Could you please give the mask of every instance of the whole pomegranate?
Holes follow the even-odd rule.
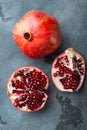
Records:
[[[68,49],[57,57],[54,61],[52,67],[52,78],[55,85],[60,91],[64,91],[71,92],[78,91],[81,87],[84,80],[85,72],[85,62],[83,57],[72,48],[68,48]]]
[[[38,68],[33,66],[24,66],[20,68],[19,68],[12,73],[8,81],[7,86],[7,93],[9,97],[11,102],[17,109],[27,112],[33,112],[39,110],[43,108],[47,100],[48,96],[46,93],[45,93],[48,87],[49,83],[48,78],[44,72]]]
[[[51,53],[52,53],[59,47],[61,39],[60,29],[59,25],[57,21],[54,17],[49,14],[36,10],[31,10],[23,15],[21,19],[16,23],[13,29],[13,38],[17,45],[21,50],[24,54],[31,58],[40,58],[45,56]]]

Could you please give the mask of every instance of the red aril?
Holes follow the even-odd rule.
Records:
[[[31,10],[24,14],[20,20],[15,24],[13,31],[13,38],[17,45],[21,50],[24,54],[31,58],[40,58],[45,56],[51,53],[52,53],[59,47],[61,39],[60,29],[59,25],[57,21],[52,15],[36,10]]]
[[[43,108],[47,100],[48,96],[46,93],[45,93],[48,87],[49,83],[48,78],[44,72],[38,68],[33,66],[24,66],[20,68],[19,68],[12,73],[8,81],[7,86],[7,93],[9,97],[11,102],[17,109],[28,112],[33,112],[39,110]]]
[[[52,78],[55,85],[60,91],[64,91],[71,92],[78,91],[81,87],[83,83],[85,74],[85,63],[84,59],[80,54],[73,50],[73,48],[67,48],[69,49],[65,50],[65,52],[59,55],[54,61],[52,67]]]

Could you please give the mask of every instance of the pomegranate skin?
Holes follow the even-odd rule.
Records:
[[[13,29],[13,38],[17,45],[21,50],[24,54],[30,58],[40,58],[52,53],[58,48],[60,44],[61,38],[60,28],[58,23],[56,19],[51,15],[37,10],[31,10],[24,14],[21,18],[15,25]]]

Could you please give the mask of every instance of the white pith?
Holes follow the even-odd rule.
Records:
[[[25,71],[26,69],[25,74],[29,72],[34,70],[34,69],[38,71],[41,71],[44,76],[45,74],[45,77],[47,77],[45,73],[39,69],[32,66],[28,67],[30,66],[26,67],[22,67],[18,69],[16,69],[18,70],[14,72],[9,79],[7,86],[7,93],[13,105],[15,104],[15,99],[20,97],[20,95],[16,94],[17,93],[13,94],[13,90],[17,90],[14,88],[13,89],[12,84],[11,80],[15,80],[17,79],[21,81],[21,80],[20,76],[17,76],[16,79],[14,78],[14,74],[20,70],[25,69]],[[35,111],[40,110],[42,107],[43,109],[43,107],[45,104],[48,97],[46,93],[44,93],[45,97],[43,98],[44,102],[42,103],[41,107],[40,107],[33,111]],[[31,112],[31,110],[27,107],[27,103],[26,105],[22,107],[23,108],[17,107],[17,108],[23,111]],[[48,87],[48,83],[49,85],[48,77],[47,79],[47,84],[45,88],[46,90]],[[23,90],[21,89],[16,89],[18,90]],[[29,93],[32,93],[30,90]],[[20,103],[22,103],[21,101]],[[26,86],[25,85],[25,87],[26,87]],[[42,92],[41,91],[41,93],[42,93]],[[23,102],[24,102],[24,101],[23,100]]]
[[[83,57],[79,54],[72,49],[74,48],[70,48],[66,50],[65,53],[64,52],[62,56],[65,55],[67,55],[68,56],[69,64],[68,66],[65,62],[66,61],[63,61],[64,65],[72,70],[77,70],[78,72],[81,76],[81,80],[79,85],[75,91],[78,91],[82,85],[82,84],[84,80],[84,75],[81,75],[80,73],[78,68],[73,68],[72,57],[76,56],[78,60],[80,57],[82,60]],[[57,88],[61,91],[73,92],[73,90],[71,89],[64,89],[64,87],[60,81],[60,79],[64,78],[65,76],[66,78],[66,74],[62,77],[57,76],[55,77],[53,76],[54,72],[55,74],[57,70],[60,70],[58,68],[54,68],[54,64],[56,63],[56,59],[55,59],[52,66],[52,78],[54,83]],[[83,65],[82,66],[84,69],[85,71],[85,62],[83,58]],[[59,56],[60,58],[61,56],[61,55]]]

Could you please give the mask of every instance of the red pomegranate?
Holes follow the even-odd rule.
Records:
[[[11,102],[17,109],[27,112],[33,112],[39,110],[43,108],[47,100],[48,96],[46,93],[45,93],[48,87],[49,83],[48,78],[44,72],[38,68],[33,66],[24,66],[20,68],[19,68],[12,73],[8,81],[7,86],[7,93],[9,97]]]
[[[85,75],[85,62],[83,57],[72,48],[68,48],[68,49],[57,57],[54,61],[52,67],[52,78],[55,85],[60,91],[64,91],[71,92],[78,91],[81,87],[83,83]]]
[[[17,45],[21,50],[24,54],[31,58],[40,58],[45,56],[51,53],[52,53],[59,47],[61,38],[60,29],[58,22],[52,15],[36,10],[31,10],[24,14],[20,20],[16,23],[13,29],[13,38]]]

